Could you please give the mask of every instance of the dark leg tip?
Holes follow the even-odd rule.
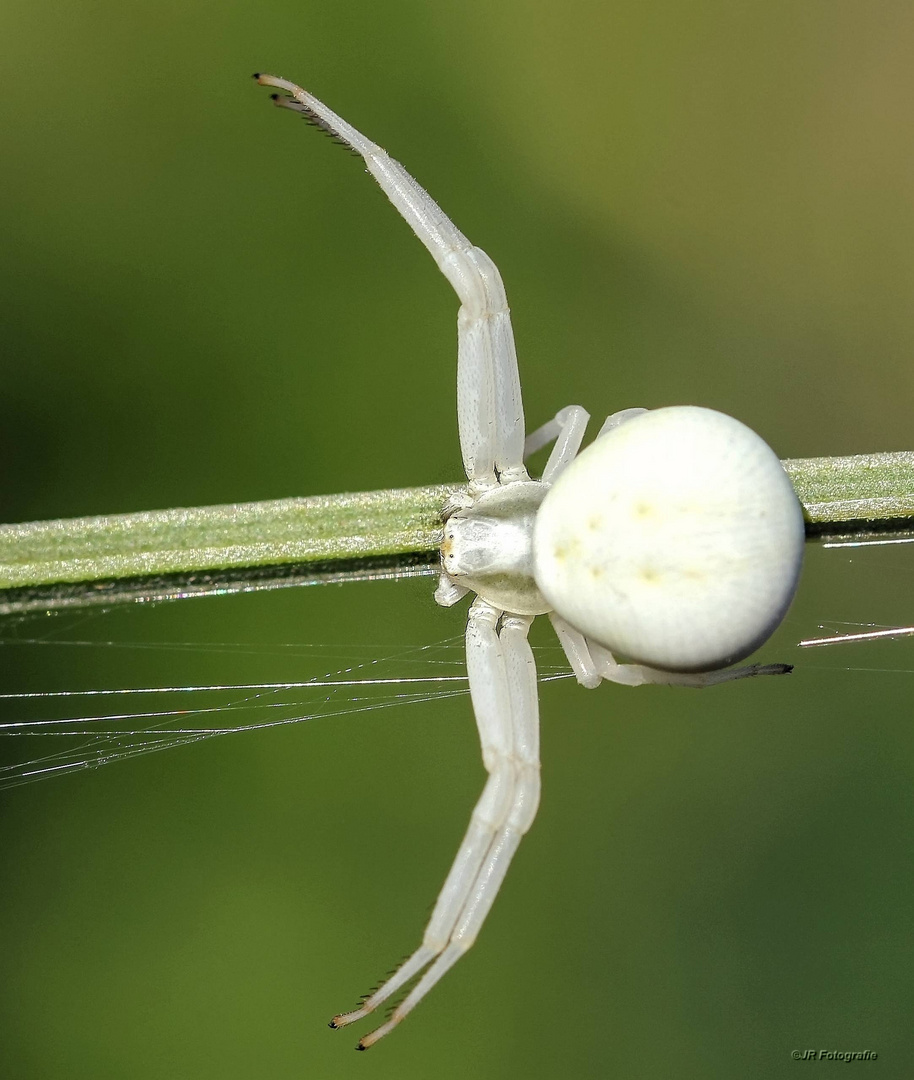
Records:
[[[355,1048],[358,1051],[364,1051],[368,1048],[365,1046],[360,1042]]]
[[[252,78],[256,80],[260,79],[260,73],[258,72],[253,74]]]
[[[335,1021],[336,1020],[331,1020],[328,1025],[329,1028],[334,1030],[338,1030],[338,1027]]]

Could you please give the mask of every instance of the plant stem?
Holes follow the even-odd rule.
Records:
[[[914,537],[914,451],[850,456],[783,460],[783,464],[803,505],[807,526],[807,537],[820,539],[891,532],[895,534],[906,533]]]
[[[193,594],[245,587],[262,587],[355,576],[376,576],[386,568],[430,562],[440,542],[441,513],[448,496],[463,486],[454,484],[185,509],[180,509],[0,526],[0,612]],[[914,537],[914,451],[841,457],[787,460],[783,463],[803,504],[809,539],[885,534]]]

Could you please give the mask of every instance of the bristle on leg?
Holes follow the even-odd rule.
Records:
[[[288,80],[267,74],[256,73],[254,77],[258,84],[274,88],[285,93],[277,93],[270,96],[277,106],[289,109],[300,114],[309,122],[316,126],[355,153],[362,155],[368,150],[373,149],[373,144],[321,102],[302,88]]]

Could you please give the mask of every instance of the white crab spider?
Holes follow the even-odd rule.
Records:
[[[361,1019],[420,977],[386,1022],[359,1041],[364,1050],[393,1029],[474,942],[522,837],[534,820],[540,792],[536,669],[527,636],[534,615],[548,614],[579,682],[593,688],[603,679],[628,685],[659,683],[697,687],[758,674],[784,674],[786,664],[719,670],[753,652],[778,626],[795,592],[802,560],[804,529],[801,507],[777,456],[757,434],[729,416],[704,408],[629,409],[607,418],[593,444],[578,455],[589,416],[581,406],[568,406],[526,439],[514,340],[503,283],[491,258],[471,244],[400,164],[307,92],[285,79],[257,74],[256,80],[292,95],[273,95],[278,104],[298,112],[362,156],[370,172],[428,250],[461,299],[458,320],[458,425],[468,488],[447,509],[437,601],[447,607],[474,591],[466,632],[467,671],[488,779],[418,949],[356,1010],[333,1017],[334,1029]],[[530,479],[523,460],[553,440],[554,446],[540,480]],[[614,650],[639,663],[617,663]]]

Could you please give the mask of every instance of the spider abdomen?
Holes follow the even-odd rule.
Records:
[[[537,515],[534,538],[534,571],[538,587],[557,613],[590,638],[643,664],[672,671],[711,670],[729,665],[754,651],[780,623],[794,594],[801,566],[804,538],[802,511],[789,479],[775,454],[757,434],[735,419],[710,409],[685,406],[649,411],[611,430],[580,454],[551,488]]]

